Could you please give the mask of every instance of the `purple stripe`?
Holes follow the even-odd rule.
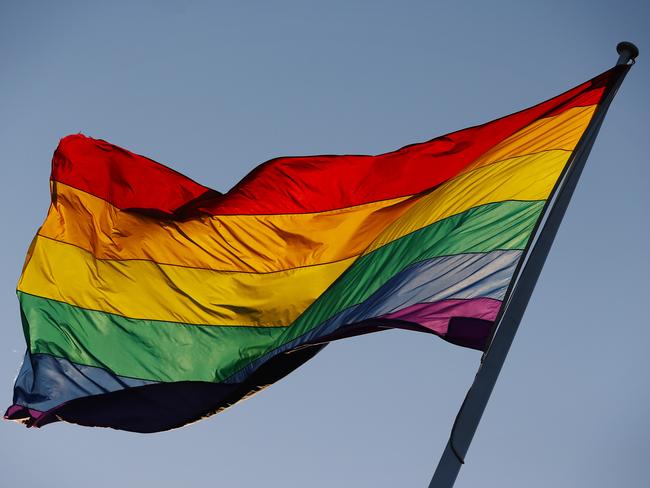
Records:
[[[7,410],[4,416],[4,419],[25,423],[29,427],[35,426],[35,424],[46,414],[44,412],[19,405],[13,403]]]
[[[452,317],[464,317],[494,321],[502,304],[500,300],[488,298],[475,298],[471,299],[454,299],[444,300],[432,303],[419,303],[388,314],[380,318],[402,320],[418,324],[443,337],[447,334],[449,322]]]

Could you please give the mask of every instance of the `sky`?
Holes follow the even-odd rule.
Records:
[[[0,2],[0,141],[3,182],[0,205],[3,228],[0,244],[0,407],[11,405],[13,383],[25,350],[15,289],[28,245],[46,215],[50,158],[61,136],[81,132],[148,156],[222,192],[260,163],[276,156],[333,153],[377,154],[499,117],[549,98],[609,68],[616,60],[615,44],[623,39],[635,42],[642,51],[612,105],[567,212],[457,482],[456,487],[647,487],[650,480],[647,447],[650,436],[649,322],[645,311],[649,293],[650,137],[650,61],[643,56],[650,45],[650,3],[642,1],[328,1],[206,1]],[[419,332],[391,331],[336,342],[282,381],[222,414],[175,431],[145,435],[57,423],[38,430],[0,421],[0,487],[223,487],[364,487],[427,486],[448,438],[454,418],[479,364],[480,354]]]

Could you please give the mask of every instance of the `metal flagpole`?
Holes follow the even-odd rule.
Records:
[[[506,296],[501,316],[497,320],[496,331],[488,348],[483,357],[473,383],[468,392],[455,420],[450,437],[428,488],[452,488],[455,481],[506,357],[522,317],[576,185],[609,106],[622,82],[639,52],[634,43],[622,42],[617,45],[618,58],[617,65],[625,66],[611,85],[602,102],[598,107],[588,127],[577,145],[545,213],[538,231],[532,238],[534,242],[518,275],[514,277],[511,290]]]

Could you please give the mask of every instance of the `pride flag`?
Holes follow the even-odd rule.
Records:
[[[172,429],[217,412],[269,385],[305,362],[332,340],[384,329],[399,328],[433,333],[452,343],[483,350],[510,284],[548,200],[598,106],[622,67],[617,67],[550,100],[503,118],[377,156],[346,155],[277,158],[261,165],[225,194],[209,189],[160,164],[100,140],[74,134],[63,139],[52,157],[51,203],[46,220],[31,244],[17,290],[28,351],[15,383],[14,402],[4,417],[38,427],[56,420],[142,432]]]

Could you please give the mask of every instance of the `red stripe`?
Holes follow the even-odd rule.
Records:
[[[572,107],[596,104],[601,100],[606,84],[618,73],[615,68],[563,94],[533,107],[479,126],[466,129],[422,143],[408,146],[393,152],[377,156],[344,155],[336,156],[283,157],[261,164],[225,195],[209,189],[158,163],[105,142],[80,135],[68,136],[62,140],[53,157],[52,179],[95,195],[122,209],[134,209],[159,216],[184,218],[197,214],[266,214],[319,212],[414,194],[430,189],[454,176],[486,150],[538,119],[560,113]]]
[[[186,207],[194,205],[204,199],[220,199],[222,194],[199,184],[179,173],[150,159],[136,154],[102,140],[94,139],[76,133],[62,139],[53,156],[51,179],[74,187],[103,199],[121,209],[130,209],[152,214],[158,217],[184,215]]]

